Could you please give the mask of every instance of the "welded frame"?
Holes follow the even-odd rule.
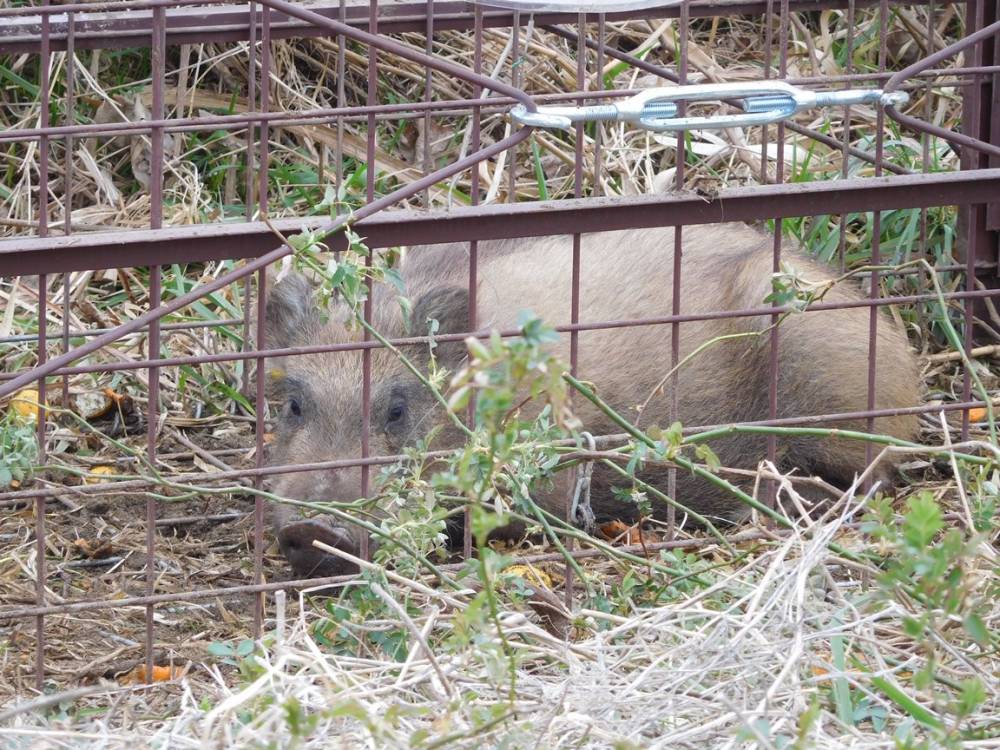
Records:
[[[161,324],[161,319],[211,291],[257,275],[258,306],[245,308],[243,320],[221,321],[250,331],[255,308],[259,331],[269,265],[292,252],[288,245],[277,246],[272,227],[289,236],[304,227],[301,219],[257,220],[267,218],[267,169],[251,179],[253,159],[268,165],[268,129],[296,123],[335,122],[342,137],[344,121],[367,121],[367,162],[375,163],[375,126],[379,119],[466,113],[473,119],[471,151],[465,158],[432,174],[428,149],[421,155],[424,177],[388,196],[375,199],[375,169],[367,169],[367,203],[350,220],[372,249],[408,244],[460,241],[469,243],[470,332],[435,338],[454,341],[479,332],[475,305],[479,240],[562,234],[572,236],[572,300],[567,322],[555,326],[570,337],[570,370],[576,373],[579,331],[656,324],[671,330],[671,365],[678,364],[678,330],[686,322],[711,318],[758,316],[776,320],[784,309],[774,305],[696,315],[684,314],[680,265],[684,225],[775,218],[773,267],[780,270],[781,218],[821,213],[876,212],[872,264],[880,261],[878,211],[903,207],[962,206],[969,226],[965,251],[966,289],[945,295],[964,304],[966,321],[971,321],[975,304],[1000,292],[975,286],[976,272],[996,276],[997,209],[987,203],[1000,193],[1000,117],[990,118],[991,95],[1000,77],[997,10],[985,0],[967,0],[967,46],[975,43],[972,64],[942,72],[966,87],[966,132],[956,136],[897,112],[877,110],[875,152],[868,153],[792,123],[764,129],[761,186],[725,190],[711,198],[683,193],[685,163],[678,159],[674,193],[634,198],[583,197],[583,124],[576,125],[574,198],[557,202],[480,205],[478,169],[472,168],[472,206],[450,211],[384,211],[401,197],[420,195],[445,176],[459,173],[528,139],[531,129],[519,129],[503,141],[483,149],[479,136],[482,115],[519,102],[531,110],[543,100],[593,101],[630,92],[587,91],[590,50],[601,69],[606,56],[682,85],[690,75],[685,42],[691,18],[733,14],[764,14],[770,63],[764,69],[764,78],[787,78],[789,13],[805,9],[878,7],[883,31],[890,11],[888,0],[787,0],[687,2],[640,15],[678,18],[681,43],[676,70],[642,61],[605,46],[606,22],[638,14],[535,14],[535,24],[577,44],[576,92],[533,100],[518,89],[517,74],[510,86],[483,76],[482,41],[485,27],[511,27],[516,59],[523,14],[452,2],[351,5],[298,6],[283,0],[267,0],[205,8],[205,0],[138,0],[127,5],[141,11],[98,23],[90,16],[123,7],[120,3],[87,3],[0,10],[0,52],[40,55],[41,120],[37,127],[0,133],[0,142],[38,141],[40,157],[39,195],[49,195],[49,148],[53,138],[148,134],[152,143],[149,230],[74,235],[71,223],[72,181],[67,180],[62,236],[53,236],[49,210],[39,207],[37,237],[0,240],[0,275],[39,274],[38,320],[45,320],[48,275],[95,268],[150,265],[152,305],[145,314],[71,349],[68,314],[62,332],[62,353],[50,359],[47,327],[40,325],[35,369],[0,375],[0,399],[34,383],[44,404],[48,378],[60,377],[65,397],[70,374],[146,369],[150,382],[146,458],[155,464],[159,369],[176,365],[243,360],[246,372],[266,357],[325,351],[361,350],[365,383],[362,458],[283,467],[264,466],[264,408],[257,408],[254,470],[177,475],[184,482],[244,480],[258,489],[266,476],[294,471],[361,467],[363,492],[368,492],[370,469],[399,459],[368,455],[372,350],[381,344],[366,337],[361,343],[269,350],[260,332],[254,346],[238,353],[184,357],[157,357],[161,334],[182,324]],[[675,227],[673,310],[669,314],[639,320],[580,323],[580,255],[586,232],[654,225]],[[247,222],[163,229],[163,142],[165,133],[220,129],[247,130]],[[153,102],[149,121],[96,126],[49,123],[49,62],[54,51],[149,45],[152,54]],[[146,609],[146,668],[153,666],[154,606],[162,602],[255,594],[254,635],[261,633],[265,592],[298,585],[339,582],[347,577],[263,583],[264,505],[259,495],[254,503],[253,580],[249,585],[169,594],[155,594],[157,503],[146,501],[146,591],[129,599],[49,604],[45,596],[45,517],[48,499],[60,495],[60,487],[22,489],[0,495],[0,504],[35,502],[37,565],[35,606],[0,608],[0,619],[36,618],[36,681],[44,680],[45,616],[141,604]],[[369,95],[365,106],[345,106],[343,42],[338,60],[338,107],[294,114],[270,111],[271,39],[331,35],[370,44]],[[206,40],[220,42],[249,41],[250,69],[260,68],[248,81],[249,113],[167,120],[163,96],[166,47]],[[966,372],[961,403],[890,410],[875,410],[876,336],[880,306],[936,299],[931,293],[882,298],[878,271],[871,271],[871,294],[863,303],[816,303],[807,314],[861,305],[870,308],[867,411],[778,420],[777,383],[780,329],[770,333],[769,419],[754,424],[819,424],[851,418],[867,418],[870,430],[877,416],[947,410],[963,411],[962,436],[969,435],[968,409],[978,406]],[[785,182],[783,152],[788,129],[842,149],[843,181],[803,184]],[[376,101],[379,49],[428,64],[421,102],[385,105]],[[169,302],[160,304],[161,264],[243,258],[245,265]],[[888,89],[932,87],[947,56],[939,53],[902,72],[887,71],[885,33],[881,35],[878,72],[848,73],[822,83],[881,82]],[[922,133],[925,169],[916,175],[885,160],[883,124],[887,115]],[[471,70],[433,58],[432,40],[435,30],[472,29],[476,51]],[[130,363],[77,365],[75,361],[126,335],[145,332],[151,355]],[[945,174],[927,172],[928,135],[946,138],[963,147],[963,171]],[[473,83],[472,98],[450,102],[432,102],[431,77],[435,69]],[[423,31],[427,43],[421,54],[384,36],[405,31]],[[88,494],[147,486],[138,480],[80,486],[72,491]],[[847,179],[847,163],[852,156],[873,163],[876,178]],[[770,141],[778,147],[775,182],[768,183],[766,150]],[[38,445],[44,461],[46,418],[44,407],[38,418]],[[65,100],[70,120],[77,94],[69,84]],[[264,379],[257,377],[255,399],[264,405]],[[921,253],[926,244],[926,212],[921,211]],[[599,141],[594,150],[594,172],[603,168]],[[320,224],[331,229],[348,221],[343,216]],[[966,350],[972,347],[972,325],[964,326]],[[467,523],[463,553],[473,554]],[[338,141],[336,180],[343,179]],[[393,343],[418,343],[428,337],[411,337]],[[566,597],[574,595],[567,567]],[[771,436],[767,452],[773,460],[776,442]],[[484,87],[503,96],[481,97]],[[72,82],[73,55],[66,66]],[[371,318],[371,296],[363,314]]]

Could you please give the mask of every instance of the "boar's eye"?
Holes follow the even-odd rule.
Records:
[[[401,445],[411,427],[409,416],[409,407],[406,387],[395,385],[389,389],[378,394],[376,407],[381,430],[389,440],[390,444],[397,447]]]
[[[390,404],[387,416],[387,422],[389,426],[394,426],[403,420],[405,413],[405,403],[401,401],[395,401]]]
[[[286,386],[283,412],[283,416],[288,420],[295,422],[302,419],[308,410],[308,402],[309,404],[308,392],[305,386],[297,381],[290,379],[284,385]]]

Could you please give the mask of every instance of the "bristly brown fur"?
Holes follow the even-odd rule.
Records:
[[[861,411],[868,408],[869,307],[792,314],[778,327],[778,418]],[[723,335],[759,333],[714,343],[681,368],[677,376],[679,420],[686,426],[765,420],[769,415],[771,315],[681,322],[678,328],[681,359],[709,340]],[[669,316],[673,306],[673,229],[595,233],[582,238],[580,293],[582,323]],[[286,377],[301,386],[308,414],[281,422],[273,460],[288,464],[358,457],[361,428],[361,355],[357,352],[297,356],[285,363]],[[519,310],[530,308],[550,325],[570,322],[572,238],[546,238],[479,243],[478,314],[480,328],[515,329]],[[684,228],[680,310],[684,315],[762,307],[771,289],[771,238],[741,224]],[[670,385],[653,396],[642,416],[636,411],[671,367],[671,325],[642,326],[580,331],[577,370],[616,411],[647,426],[672,422]],[[425,334],[428,316],[438,319],[440,334],[468,331],[468,247],[455,244],[410,248],[401,271],[414,306],[410,335]],[[443,421],[432,400],[390,354],[382,350],[372,356],[371,454],[391,454]],[[887,315],[878,312],[874,409],[893,409],[919,404],[918,366],[904,333]],[[292,275],[277,285],[268,302],[269,347],[355,339],[332,314],[330,324],[317,328],[308,310],[309,292],[303,278]],[[866,467],[865,444],[852,440],[802,438],[778,440],[779,467],[822,476],[842,487]],[[275,491],[302,499],[354,500],[361,494],[359,469],[319,474],[298,473],[280,478]],[[718,518],[735,518],[744,509],[726,492],[679,471],[676,498],[697,511]],[[766,454],[766,439],[758,436],[732,435],[711,445],[724,465],[752,469]],[[407,328],[393,293],[379,289],[374,298],[375,324],[389,337],[404,336]],[[592,500],[598,518],[629,517],[630,510],[612,496],[610,475],[596,470]],[[900,438],[915,440],[919,424],[915,416],[877,418],[875,430]],[[619,431],[600,411],[581,399],[575,406],[586,430],[595,435]],[[812,282],[831,279],[831,270],[787,248],[782,257]],[[852,283],[842,283],[826,294],[824,302],[862,301],[860,290]],[[563,335],[554,352],[568,362],[570,337]],[[650,470],[642,478],[665,487],[665,472]],[[391,420],[401,398],[408,409],[404,422]],[[825,426],[864,431],[864,420]],[[562,512],[562,496],[543,501]],[[457,438],[446,431],[435,448]],[[883,467],[877,478],[889,480],[890,467]]]

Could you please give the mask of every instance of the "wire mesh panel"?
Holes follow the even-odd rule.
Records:
[[[512,306],[552,311],[544,320],[560,338],[567,412],[591,413],[614,434],[593,434],[586,421],[551,443],[565,450],[541,527],[570,518],[594,533],[607,518],[587,515],[591,495],[616,496],[594,466],[624,443],[649,443],[653,452],[693,434],[731,440],[718,473],[671,453],[652,486],[632,484],[621,517],[661,524],[662,539],[628,548],[642,554],[676,545],[678,531],[735,514],[710,505],[702,517],[683,505],[692,470],[710,484],[733,484],[765,520],[775,515],[789,455],[804,451],[802,469],[873,490],[880,447],[872,442],[809,452],[806,440],[834,439],[823,427],[891,433],[948,412],[958,440],[974,434],[970,414],[990,403],[973,367],[928,374],[929,394],[906,389],[905,340],[927,350],[958,335],[966,358],[976,351],[976,333],[996,337],[998,147],[993,112],[997,23],[989,8],[857,2],[684,3],[651,11],[567,13],[458,4],[217,4],[141,1],[5,8],[0,12],[6,155],[0,260],[5,306],[0,394],[5,409],[4,542],[22,566],[4,594],[0,619],[17,629],[33,619],[33,664],[16,663],[14,682],[65,672],[76,617],[101,622],[101,644],[117,643],[151,676],[156,663],[186,655],[185,622],[222,621],[234,631],[259,637],[273,590],[351,581],[359,565],[390,546],[386,509],[362,501],[394,487],[387,467],[454,458],[455,437],[481,434],[491,349],[535,334]],[[456,557],[424,569],[458,571],[474,553],[478,507],[470,489],[443,483],[438,549]],[[572,558],[594,554],[569,527],[562,530],[565,601],[577,595]],[[610,370],[635,374],[635,392],[604,392],[600,380]],[[320,312],[295,280],[301,270],[319,287]],[[492,502],[521,490],[491,487],[474,496]],[[562,420],[558,398],[537,419]],[[434,425],[444,437],[413,443]],[[277,547],[266,520],[278,514]],[[662,510],[642,510],[651,493]],[[860,280],[864,293],[838,291]]]

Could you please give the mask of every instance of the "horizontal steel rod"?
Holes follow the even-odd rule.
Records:
[[[140,359],[121,362],[106,362],[59,368],[46,374],[50,377],[68,375],[130,371],[154,367],[161,368],[313,354],[358,351],[382,348],[383,344],[375,339],[343,343],[258,351],[227,352],[156,359]],[[751,317],[767,317],[791,310],[788,306],[754,308],[604,321],[600,322],[555,325],[554,330],[563,333],[654,326],[678,323]],[[867,308],[931,302],[937,299],[936,294],[928,292],[914,295],[869,298],[836,302],[816,302],[803,311],[809,313],[857,308]],[[985,289],[945,293],[941,296],[948,301],[1000,297],[1000,289]],[[460,342],[471,336],[486,339],[492,334],[487,329],[473,332],[434,335],[434,341],[439,343]],[[401,339],[391,339],[390,343],[397,347],[424,345],[429,341],[428,335]],[[21,372],[0,373],[0,384],[21,377]],[[518,328],[499,331],[500,336],[507,338],[520,336]]]
[[[391,465],[406,459],[405,454],[344,459],[298,464],[274,465],[236,470],[212,472],[193,472],[173,475],[164,473],[161,478],[179,485],[193,487],[206,483],[231,482],[236,492],[249,484],[248,480],[256,476],[267,477],[279,475]],[[894,409],[869,410],[741,422],[738,426],[755,427],[803,427],[902,415],[937,414],[985,407],[985,401],[967,401],[938,404],[930,404]],[[119,481],[69,486],[53,486],[24,489],[0,494],[0,499],[6,504],[29,501],[40,497],[49,498],[61,496],[104,496],[115,493],[132,493],[157,485],[156,479],[123,479]],[[598,447],[628,441],[631,436],[625,433],[594,437]],[[727,424],[683,427],[682,433],[688,435],[724,428]],[[424,459],[437,459],[449,455],[451,451],[437,450],[423,453]],[[571,439],[556,441],[556,445],[571,446],[577,444]]]
[[[505,112],[516,102],[511,97],[491,96],[487,98],[421,102],[269,112],[246,111],[233,114],[209,114],[196,117],[136,120],[111,123],[82,123],[41,128],[13,128],[0,132],[0,142],[23,142],[36,140],[42,136],[55,137],[71,135],[82,137],[103,137],[145,135],[161,128],[166,133],[200,132],[217,130],[238,131],[262,122],[279,126],[326,125],[342,119],[346,122],[367,120],[369,114],[376,114],[376,119],[395,121],[411,119],[423,113],[438,117],[452,117],[467,116],[473,107],[480,107],[484,113]],[[973,82],[975,78],[1000,73],[1000,66],[984,66],[976,68],[945,68],[923,72],[914,76],[923,78],[946,77],[945,81],[934,81],[931,86],[951,87]],[[640,93],[644,89],[624,89],[620,90],[582,91],[543,94],[532,97],[538,103],[585,100],[589,102],[624,98]],[[825,88],[840,82],[888,79],[890,73],[867,75],[835,76],[785,79],[791,85],[812,85],[816,91],[837,90]],[[901,84],[900,89],[926,89],[927,83]],[[803,134],[811,138],[817,137],[813,132],[803,129]],[[62,222],[51,222],[49,227],[58,228]],[[969,75],[968,79],[954,78],[960,75]],[[903,175],[909,170],[898,170]]]
[[[150,8],[168,3],[130,3],[94,3],[54,6],[47,11],[51,16],[51,50],[60,52],[66,48],[66,12],[77,8],[74,29],[75,49],[105,49],[150,47],[152,16]],[[215,6],[170,8],[166,14],[166,45],[239,42],[249,40],[249,12],[246,6],[219,4]],[[0,54],[40,53],[41,8],[0,9]],[[426,2],[403,2],[392,5],[380,5],[378,22],[380,33],[426,32]],[[714,0],[690,4],[690,17],[708,17],[742,15],[763,15],[768,9],[768,0]],[[473,29],[474,15],[468,2],[434,2],[434,31]],[[330,31],[277,12],[270,25],[272,39],[328,36]],[[676,6],[605,14],[608,22],[633,18],[676,18],[680,7]],[[800,12],[847,8],[849,0],[789,0],[789,11]],[[579,13],[520,13],[519,22],[526,25],[532,15],[536,25],[577,22]],[[514,13],[509,10],[485,7],[482,12],[483,26],[488,28],[509,27],[514,23]],[[352,4],[346,10],[346,23],[357,28],[368,28],[369,3]],[[330,19],[338,18],[339,6],[336,2],[308,6],[310,10]],[[876,6],[879,0],[856,0],[856,7]],[[79,10],[83,8],[102,9],[101,14]],[[597,14],[587,14],[588,21],[597,21]],[[930,0],[919,0],[911,4],[924,4]]]
[[[631,228],[645,228],[924,207],[977,204],[1000,192],[1000,167],[995,169],[769,185],[724,189],[712,198],[692,193],[593,198],[462,207],[447,211],[385,211],[355,224],[355,228],[371,248],[595,232]],[[88,233],[69,237],[23,238],[0,241],[0,275],[19,275],[260,257],[275,248],[275,237],[265,223],[211,224],[151,230]],[[280,232],[291,235],[329,220],[318,217],[314,219],[282,219],[272,222]],[[333,249],[343,249],[334,237]]]
[[[161,331],[188,331],[241,325],[245,323],[244,317],[205,321],[192,321],[165,323],[160,326]],[[897,268],[878,270],[879,278],[910,276],[924,273],[926,269],[914,267]],[[20,334],[0,337],[0,344],[33,343],[38,341],[38,334]],[[108,333],[112,328],[86,329],[72,330],[67,334],[71,338],[88,338]],[[937,273],[965,272],[967,268],[965,264],[942,264],[933,266]],[[867,302],[864,304],[906,304],[921,301],[912,297],[891,297],[882,302]],[[997,271],[998,262],[976,262],[976,272]],[[864,279],[872,276],[870,271],[859,271],[852,276],[857,279]],[[130,335],[144,335],[149,328],[141,328]],[[137,366],[148,367],[153,363],[149,360],[142,360]],[[924,294],[921,299],[933,299],[934,295]],[[53,329],[47,336],[54,337],[59,334]],[[74,374],[68,370],[64,370],[59,374]],[[243,358],[244,354],[234,355],[234,359]],[[768,307],[768,314],[772,314],[775,310]],[[0,381],[4,377],[0,373]],[[1000,295],[1000,290],[995,293]]]
[[[204,321],[190,321],[167,323],[160,326],[161,331],[171,331],[180,330],[187,331],[238,325],[244,323],[243,317]],[[71,330],[66,334],[70,339],[79,338],[88,338],[107,333],[115,329],[112,328],[95,328],[93,329]],[[6,344],[19,343],[38,342],[39,334],[19,334],[0,337],[0,345]],[[55,337],[60,335],[54,330],[47,333],[47,337]],[[144,328],[134,332],[136,334],[145,334],[149,329]],[[954,270],[962,270],[961,267]]]
[[[204,589],[187,592],[178,592],[114,599],[67,602],[52,605],[23,607],[0,610],[0,621],[47,615],[69,614],[73,612],[96,611],[170,602],[186,602],[207,599],[222,598],[288,589],[311,588],[336,585],[357,579],[357,575],[352,574],[320,578],[304,579]],[[716,546],[720,542],[713,537],[707,537],[618,546],[614,549],[620,554],[643,555],[665,549],[699,548]],[[728,535],[725,539],[734,544],[757,540],[772,540],[790,533],[780,529],[764,531],[748,529]],[[561,553],[539,553],[517,557],[519,562],[527,564],[544,561],[564,559]],[[568,551],[576,560],[608,554],[603,550],[590,547]],[[440,564],[437,569],[447,572],[461,571],[467,562]]]
[[[473,107],[481,107],[484,111],[508,109],[515,101],[512,97],[491,96],[487,98],[389,104],[267,112],[248,111],[223,115],[213,114],[182,118],[167,118],[160,120],[139,120],[111,123],[87,123],[36,128],[11,129],[0,132],[0,142],[19,142],[35,140],[44,135],[50,137],[71,135],[81,137],[108,137],[147,134],[159,129],[169,133],[223,130],[243,130],[249,125],[265,122],[271,125],[287,126],[328,124],[339,119],[346,121],[363,121],[371,114],[394,120],[409,119],[424,113],[436,116],[451,117],[467,113]],[[537,102],[576,100],[582,95],[595,100],[625,97],[638,92],[628,90],[624,91],[578,92],[547,94],[534,97]]]

